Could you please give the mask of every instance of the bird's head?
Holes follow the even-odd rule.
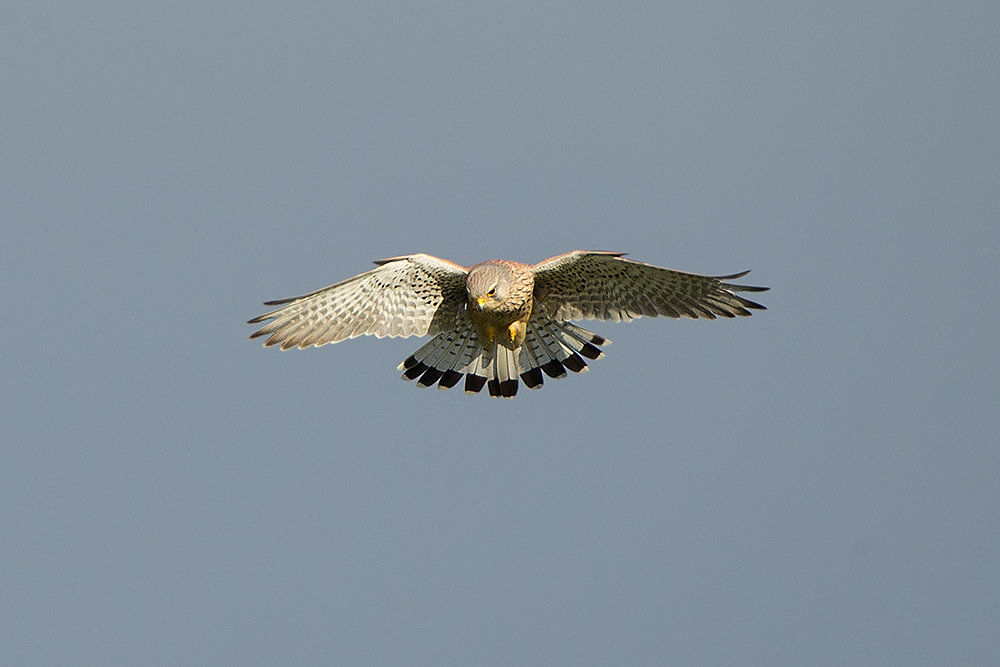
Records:
[[[470,270],[466,280],[466,285],[470,307],[483,311],[500,311],[504,310],[505,299],[511,292],[514,285],[514,276],[510,267],[498,262],[486,262],[475,266]]]

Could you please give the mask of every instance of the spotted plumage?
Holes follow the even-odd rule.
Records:
[[[513,398],[521,380],[530,388],[540,388],[546,375],[554,379],[588,370],[585,359],[599,360],[610,341],[570,322],[575,318],[625,321],[644,316],[706,318],[746,316],[765,307],[741,296],[736,292],[761,292],[769,289],[725,283],[749,272],[715,277],[680,272],[628,260],[621,253],[573,251],[532,266],[504,260],[487,261],[467,268],[422,253],[378,261],[375,269],[304,296],[264,303],[280,307],[248,322],[262,325],[250,338],[268,336],[264,346],[280,345],[282,350],[323,345],[362,335],[400,337],[431,335],[432,339],[399,365],[403,379],[443,389],[454,387],[464,376],[466,393],[478,393],[485,385],[492,396]]]

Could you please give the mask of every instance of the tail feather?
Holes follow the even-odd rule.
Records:
[[[519,368],[521,378],[529,389],[540,389],[543,384],[542,372],[540,367],[541,363],[536,352],[538,345],[537,339],[533,336],[526,335],[524,343],[520,349]]]
[[[571,337],[582,344],[579,348],[574,348],[578,352],[589,359],[594,360],[602,358],[605,355],[599,346],[609,345],[612,341],[589,331],[581,327],[570,322],[564,322],[559,324],[560,328]]]
[[[467,368],[464,388],[465,392],[471,394],[478,393],[487,382],[486,371],[483,366],[484,353],[475,357]]]
[[[518,365],[518,351],[509,349],[501,345],[497,345],[494,353],[492,366],[489,372],[487,385],[491,396],[498,397],[511,398],[516,395],[518,387],[517,373]]]

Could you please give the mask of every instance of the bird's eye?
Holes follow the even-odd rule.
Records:
[[[496,287],[492,288],[488,291],[487,296],[492,297],[494,297],[496,294]]]

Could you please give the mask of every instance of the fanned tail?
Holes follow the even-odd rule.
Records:
[[[478,393],[485,385],[492,397],[512,398],[516,395],[520,379],[530,389],[542,388],[544,375],[559,379],[567,376],[567,370],[578,374],[589,369],[585,359],[595,360],[605,356],[600,347],[612,342],[570,322],[557,322],[539,309],[527,323],[527,329],[523,345],[514,351],[498,344],[491,350],[484,349],[480,343],[471,320],[464,316],[460,317],[454,330],[437,335],[398,366],[404,380],[418,380],[418,386],[429,387],[437,383],[439,389],[452,389],[465,375],[465,393]]]

